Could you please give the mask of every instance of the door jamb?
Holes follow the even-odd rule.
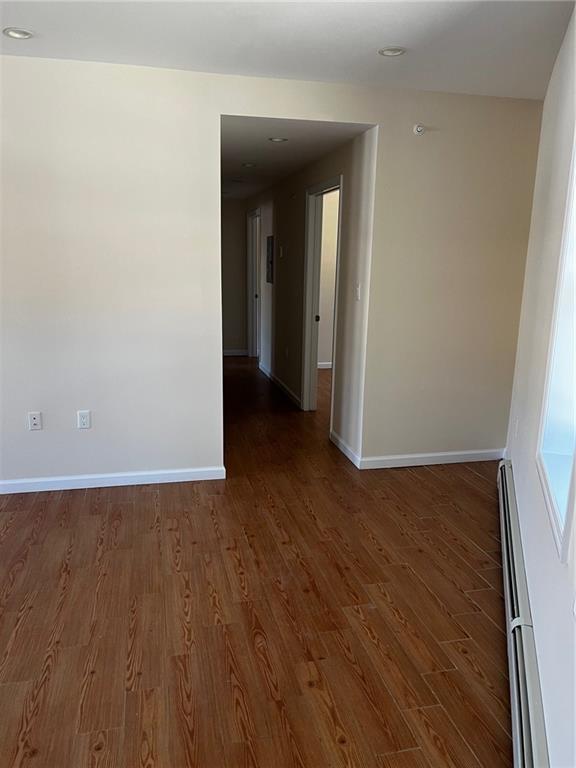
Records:
[[[252,220],[256,219],[260,225],[260,207],[246,212],[246,255],[247,277],[247,343],[248,357],[258,357],[260,344],[258,336],[260,332],[260,320],[259,316],[260,308],[259,300],[260,293],[259,278],[260,244],[259,240],[260,226],[256,227],[256,242],[252,243],[253,232],[252,227]]]
[[[306,190],[305,262],[304,277],[303,355],[302,360],[302,393],[301,406],[304,411],[316,410],[317,400],[318,322],[314,319],[319,313],[322,222],[322,196],[328,192],[338,189],[340,193],[339,200],[336,267],[334,313],[332,349],[332,366],[333,376],[336,369],[336,347],[340,264],[343,175],[338,175]],[[330,429],[332,426],[333,400],[334,387],[332,385],[330,413]]]

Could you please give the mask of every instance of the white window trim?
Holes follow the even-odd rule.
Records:
[[[537,470],[542,487],[543,494],[551,525],[554,538],[560,559],[564,563],[568,561],[574,518],[574,505],[576,500],[575,487],[576,463],[573,465],[567,509],[563,528],[560,521],[560,516],[553,493],[552,492],[548,480],[548,474],[541,455],[541,450],[539,449],[536,459]]]
[[[541,484],[546,507],[549,517],[555,542],[562,562],[567,562],[571,544],[575,513],[576,501],[576,456],[573,462],[566,513],[563,527],[561,521],[562,519],[549,483],[548,473],[542,455],[543,442],[551,378],[559,310],[559,301],[564,275],[567,267],[568,249],[568,221],[572,207],[576,202],[575,194],[576,158],[576,142],[573,146],[566,206],[564,215],[563,230],[559,262],[556,280],[551,330],[549,339],[545,377],[545,383],[541,407],[536,456],[536,465]]]

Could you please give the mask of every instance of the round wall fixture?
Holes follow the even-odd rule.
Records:
[[[3,34],[7,37],[18,40],[26,40],[32,38],[34,35],[34,33],[28,30],[22,28],[12,27],[7,27],[3,29]]]
[[[406,48],[399,46],[388,46],[378,50],[378,54],[385,57],[391,57],[391,58],[400,56],[406,53]]]
[[[421,124],[415,124],[413,128],[413,130],[414,134],[420,136],[424,134],[426,130],[425,126]]]

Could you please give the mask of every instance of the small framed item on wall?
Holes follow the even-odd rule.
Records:
[[[268,235],[266,242],[266,283],[274,283],[274,235]]]

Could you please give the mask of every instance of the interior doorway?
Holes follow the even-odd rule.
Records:
[[[364,370],[363,345],[367,314],[365,284],[370,269],[371,241],[368,223],[372,209],[377,152],[377,128],[369,124],[231,115],[222,115],[221,128],[222,332],[226,467],[233,452],[241,463],[248,422],[254,423],[254,437],[273,414],[291,414],[286,423],[300,424],[312,442],[332,441],[349,456],[359,456]],[[332,217],[336,259],[323,277],[322,229],[327,225],[329,200],[338,212]],[[324,276],[334,289],[329,297],[321,288]]]
[[[332,366],[334,335],[335,289],[338,239],[339,204],[340,190],[338,188],[323,194],[321,251],[320,258],[320,289],[319,312],[320,316],[318,338],[318,370],[331,370]]]
[[[248,357],[260,358],[260,330],[261,326],[260,307],[260,209],[255,209],[248,212],[247,219],[247,310]]]
[[[336,365],[336,354],[338,274],[340,243],[340,218],[342,187],[342,176],[327,180],[307,190],[306,201],[306,229],[304,331],[302,371],[302,410],[316,411],[318,400],[319,374],[322,386],[331,386],[332,372]],[[332,424],[332,400],[331,396],[330,418]]]

